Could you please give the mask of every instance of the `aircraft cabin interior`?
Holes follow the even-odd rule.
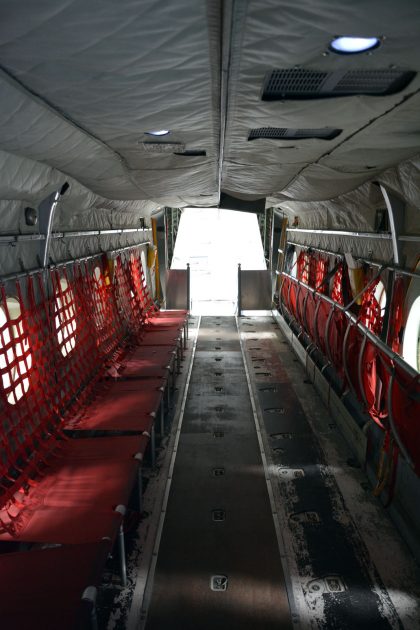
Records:
[[[4,630],[420,630],[420,2],[409,0],[4,0],[0,1],[0,627]]]

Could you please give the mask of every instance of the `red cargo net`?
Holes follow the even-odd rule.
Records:
[[[21,301],[14,298],[7,300],[4,287],[1,287],[1,318],[2,322],[0,330],[0,374],[3,391],[8,403],[14,405],[20,400],[28,390],[30,385],[29,374],[33,366],[32,355],[26,325],[22,311]],[[14,308],[14,313],[10,313],[10,307]]]
[[[0,389],[1,415],[2,419],[0,436],[2,449],[0,463],[0,499],[1,513],[0,520],[5,527],[11,527],[23,497],[28,491],[37,476],[43,474],[51,450],[58,445],[56,437],[61,437],[56,402],[57,384],[54,371],[54,361],[51,342],[49,306],[45,298],[42,276],[38,274],[35,278],[29,277],[22,281],[26,291],[24,296],[20,283],[16,282],[16,291],[20,307],[20,315],[18,319],[12,319],[7,305],[4,287],[1,288],[2,306],[6,315],[6,323],[1,329],[2,340],[7,349],[3,356],[5,366],[1,373],[11,375],[11,385],[4,387],[4,380]],[[22,396],[16,396],[16,388],[20,383]],[[24,385],[27,378],[28,386]]]
[[[305,251],[301,251],[297,259],[297,278],[305,284],[309,284],[310,270],[310,261],[309,254]]]
[[[315,281],[315,287],[318,292],[324,294],[328,293],[328,282],[327,284],[326,279],[328,272],[329,262],[328,258],[320,257],[316,260]]]
[[[93,317],[96,341],[99,353],[104,360],[109,363],[117,350],[123,342],[126,335],[126,331],[118,310],[108,261],[105,255],[101,260],[97,260],[93,268],[86,261],[82,266],[82,271],[84,279],[84,291],[87,303],[88,313]]]
[[[378,284],[379,280],[378,278],[363,294],[359,315],[359,321],[375,334],[379,335],[382,329],[383,318],[381,314],[381,307],[375,296],[375,290]]]
[[[141,256],[139,251],[131,252],[130,259],[131,274],[136,291],[139,296],[145,317],[149,317],[159,310],[155,304],[149,290],[141,260]]]
[[[343,263],[339,263],[337,270],[334,275],[333,282],[331,294],[331,298],[340,305],[344,305],[343,285],[343,281],[344,267]]]
[[[398,277],[395,281],[393,292],[393,295],[391,307],[391,314],[389,322],[388,344],[394,352],[399,353],[401,348],[401,332],[403,321],[403,314],[405,294],[406,289],[404,280],[402,277]]]
[[[141,298],[134,284],[132,275],[130,263],[126,258],[119,255],[115,262],[114,276],[117,301],[121,315],[128,330],[135,339],[141,338],[142,334],[142,329],[144,321],[144,316]]]
[[[57,377],[57,386],[55,395],[57,399],[60,414],[67,412],[69,408],[77,409],[82,406],[91,389],[101,373],[102,366],[96,340],[96,330],[92,313],[89,302],[86,297],[88,287],[80,265],[73,265],[72,273],[65,267],[60,270],[52,270],[51,275],[53,288],[52,309],[54,316],[54,325],[55,333],[53,337],[55,349],[54,354]]]

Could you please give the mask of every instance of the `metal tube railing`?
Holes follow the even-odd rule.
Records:
[[[391,240],[391,233],[373,232],[361,232],[346,230],[322,229],[298,228],[288,227],[287,232],[305,233],[316,234],[339,236],[350,236],[356,238],[367,238],[383,240]]]
[[[347,343],[350,331],[353,326],[362,333],[363,338],[359,352],[357,369],[358,375],[358,380],[361,394],[366,406],[368,404],[363,384],[362,373],[362,365],[367,339],[389,359],[396,365],[403,369],[411,378],[417,379],[419,376],[418,372],[408,364],[397,354],[393,351],[380,339],[373,334],[370,330],[360,323],[355,315],[347,310],[350,305],[344,306],[337,303],[333,300],[285,272],[281,272],[281,275],[298,284],[304,287],[315,296],[319,298],[318,306],[321,299],[328,303],[331,307],[327,321],[325,338],[326,338],[327,355],[333,364],[329,343],[329,325],[334,311],[338,310],[344,313],[348,320],[348,324],[346,330],[343,341],[343,364],[345,375],[353,390],[355,391],[350,375],[346,358]],[[409,465],[414,469],[414,463],[402,441],[397,428],[393,414],[392,403],[392,390],[395,378],[395,368],[393,368],[388,386],[387,399],[388,416],[391,432],[403,456]],[[289,291],[291,286],[291,281],[289,284]]]
[[[115,234],[120,235],[128,233],[144,233],[149,231],[149,228],[121,228],[119,229],[89,230],[68,231],[58,232],[52,232],[50,236],[51,239],[73,238],[91,236],[96,236],[111,235]],[[4,235],[0,235],[0,245],[2,244],[7,245],[25,242],[42,241],[46,239],[46,234],[14,234]]]
[[[329,297],[316,291],[314,288],[309,286],[285,272],[281,272],[281,275],[298,284],[305,287],[307,290],[316,295],[336,309],[342,311],[346,316],[372,343],[376,347],[382,351],[390,360],[394,362],[407,372],[412,377],[418,377],[418,372],[407,363],[397,354],[393,351],[381,340],[358,320],[356,316],[348,311],[346,306],[341,305],[337,303]]]
[[[68,260],[57,263],[50,264],[46,269],[58,269],[74,263],[79,263],[101,257],[105,253],[114,255],[145,245],[149,245],[151,241],[145,241],[140,243],[131,245],[113,250],[110,250],[106,252],[99,252],[86,256]],[[28,276],[37,274],[45,271],[45,268],[38,267],[36,268],[21,272],[5,275],[0,277],[0,282],[3,283],[15,280],[18,280]]]
[[[378,261],[372,260],[367,259],[353,255],[354,260],[361,262],[374,267],[383,267],[387,270],[394,271],[399,274],[404,275],[415,278],[420,278],[420,272],[410,271],[387,263],[384,267],[384,263]],[[344,258],[344,254],[340,252],[336,252],[307,244],[304,244],[293,241],[288,241],[286,245],[292,245],[307,249],[328,255],[333,256],[340,258]]]

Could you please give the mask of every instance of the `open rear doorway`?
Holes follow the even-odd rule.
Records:
[[[190,263],[191,279],[191,313],[197,315],[234,315],[237,311],[238,283],[238,263],[245,269],[261,270],[266,268],[262,243],[256,214],[227,210],[208,208],[185,208],[182,214],[178,231],[171,269],[185,269],[187,264]]]

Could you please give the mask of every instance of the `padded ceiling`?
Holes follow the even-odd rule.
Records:
[[[332,0],[142,0],[2,0],[0,7],[0,149],[18,159],[7,159],[18,166],[28,189],[36,164],[36,193],[50,186],[52,173],[57,180],[69,176],[101,198],[116,200],[114,206],[128,211],[127,200],[151,202],[141,206],[146,217],[154,206],[217,205],[221,191],[245,200],[267,197],[267,205],[288,206],[288,202],[324,202],[354,190],[386,169],[417,154],[420,149],[420,52],[420,2],[405,0],[396,6],[395,0],[354,0],[345,4]],[[291,101],[262,101],[261,94],[265,76],[274,69],[291,69],[296,67],[323,73],[386,69],[412,70],[419,73],[403,91],[389,96],[358,96]],[[327,53],[329,41],[337,34],[386,37],[382,46],[370,54],[346,56]],[[297,138],[293,141],[264,138],[247,141],[252,128],[323,129],[327,127],[343,130],[332,140]],[[172,134],[160,140],[185,146],[184,153],[147,151],[145,130],[168,128]],[[0,181],[0,199],[9,199],[7,182]]]
[[[384,97],[358,96],[302,101],[267,102],[261,100],[261,92],[267,72],[277,68],[300,68],[325,72],[396,68],[420,71],[418,48],[420,37],[420,3],[414,1],[398,3],[398,8],[393,0],[355,0],[343,3],[332,0],[257,0],[237,4],[237,14],[232,30],[230,88],[223,176],[223,187],[232,194],[267,196],[272,203],[286,199],[310,201],[329,199],[353,189],[383,170],[418,152],[420,147],[419,104],[420,75],[416,77],[408,87],[400,93]],[[256,127],[320,128],[326,126],[343,129],[341,135],[327,143],[322,140],[303,140],[292,143],[264,139],[247,142],[248,129]],[[369,54],[346,56],[327,53],[329,41],[337,34],[353,34],[362,36],[385,35],[386,39],[381,47]]]

